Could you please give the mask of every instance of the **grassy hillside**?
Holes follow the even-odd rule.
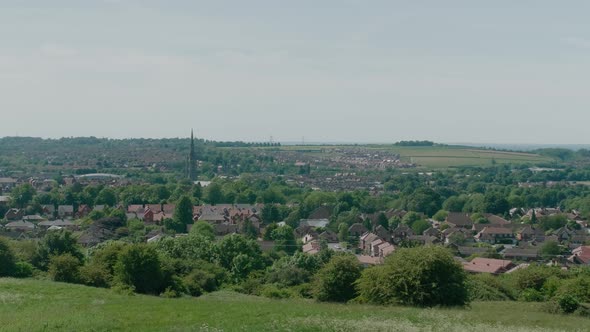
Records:
[[[232,331],[447,331],[590,331],[590,320],[578,317],[555,316],[541,312],[538,304],[505,302],[475,303],[469,309],[426,309],[353,305],[321,304],[305,300],[273,300],[242,295],[229,292],[218,292],[199,298],[166,299],[157,297],[120,295],[108,290],[46,281],[7,279],[0,279],[0,331]]]

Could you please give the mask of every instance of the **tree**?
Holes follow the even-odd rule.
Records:
[[[251,271],[262,269],[264,266],[261,249],[256,241],[248,239],[242,235],[232,234],[233,235],[226,236],[217,244],[217,248],[219,264],[231,273],[235,280],[243,280]]]
[[[338,226],[338,237],[340,242],[347,242],[349,237],[348,226],[346,223],[340,223]]]
[[[354,298],[356,295],[354,284],[361,274],[360,265],[356,257],[349,255],[339,255],[333,257],[324,267],[317,272],[314,287],[314,293],[315,297],[318,301],[337,302],[346,302]]]
[[[13,205],[19,208],[24,208],[32,200],[34,195],[35,195],[36,191],[30,184],[26,183],[13,188],[10,194],[11,198],[11,201]]]
[[[240,226],[240,230],[239,228],[240,233],[250,239],[256,239],[258,235],[258,231],[257,230],[254,226],[251,220],[247,218]]]
[[[435,246],[425,246],[413,248],[401,248],[388,257],[384,265],[373,267],[364,271],[357,284],[360,299],[364,302],[378,304],[401,304],[426,307],[439,306],[461,306],[468,303],[467,276],[462,266],[455,261],[451,253],[446,248]]]
[[[432,218],[437,221],[441,222],[445,221],[448,215],[448,212],[444,210],[440,210],[435,214],[434,214]]]
[[[185,233],[188,225],[193,223],[193,205],[191,199],[187,196],[182,196],[176,205],[173,217],[173,222],[171,225],[169,222],[169,227],[176,231],[178,233]]]
[[[389,223],[386,215],[382,212],[380,213],[379,214],[377,220],[377,225],[380,225],[386,229],[388,229],[389,225]]]
[[[81,262],[83,259],[83,255],[78,246],[77,241],[73,236],[71,232],[66,230],[60,230],[58,231],[52,231],[47,233],[40,241],[35,255],[33,258],[33,264],[42,270],[46,270],[51,256],[57,256],[65,254],[70,254]]]
[[[16,258],[8,242],[5,238],[0,237],[0,277],[12,276],[14,274],[16,267]]]
[[[421,219],[414,222],[411,226],[412,229],[414,233],[418,235],[422,235],[424,231],[428,229],[431,226],[429,222],[425,220]]]
[[[52,280],[60,282],[75,283],[79,281],[80,277],[80,270],[81,262],[78,258],[73,256],[69,253],[64,253],[66,254],[55,256],[51,256],[48,268],[48,273]]]
[[[134,244],[126,247],[120,252],[118,260],[115,266],[115,278],[118,282],[131,287],[136,291],[140,293],[151,294],[158,294],[164,290],[164,276],[161,269],[160,260],[157,251],[152,247],[146,244]]]
[[[115,193],[111,188],[105,187],[98,194],[95,200],[95,205],[106,205],[111,207],[115,206],[117,202],[117,198]]]
[[[198,221],[191,227],[190,234],[193,235],[199,235],[204,237],[212,241],[213,240],[215,239],[215,234],[214,229],[212,225],[204,221]]]
[[[207,188],[207,200],[211,205],[215,205],[223,202],[224,198],[221,185],[215,182],[212,182]]]
[[[561,250],[557,241],[546,241],[542,246],[540,252],[542,257],[546,258],[551,258],[556,256],[560,254]]]
[[[276,205],[272,204],[266,204],[261,210],[261,218],[264,224],[269,224],[281,221],[280,220],[280,213]]]
[[[297,248],[293,229],[290,226],[286,225],[277,228],[272,231],[271,237],[275,242],[274,247],[276,251],[283,251],[289,254],[291,254],[295,252]]]

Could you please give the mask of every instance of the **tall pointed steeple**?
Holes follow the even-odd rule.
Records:
[[[187,172],[188,177],[191,181],[195,181],[197,173],[196,168],[196,161],[197,163],[196,156],[193,129],[191,129],[191,141],[190,150],[188,158]]]

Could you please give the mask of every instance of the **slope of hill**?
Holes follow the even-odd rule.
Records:
[[[467,309],[424,309],[401,307],[378,307],[359,305],[322,304],[307,300],[273,300],[227,292],[217,292],[198,298],[165,299],[157,297],[120,295],[110,290],[38,280],[21,280],[6,278],[0,281],[0,331],[191,331],[405,331],[590,331],[590,320],[578,317],[562,317],[541,312],[539,304],[531,303],[497,302],[475,303]]]

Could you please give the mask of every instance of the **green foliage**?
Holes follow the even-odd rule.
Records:
[[[174,225],[172,229],[179,233],[186,233],[187,229],[186,226],[193,223],[193,205],[191,199],[187,196],[182,196],[176,205],[173,217]]]
[[[339,255],[334,257],[316,274],[315,285],[315,297],[318,301],[337,302],[346,302],[353,299],[356,295],[354,284],[361,274],[361,269],[356,257],[349,255]]]
[[[441,247],[431,246],[412,248],[400,248],[387,258],[385,264],[366,270],[358,283],[358,287],[361,301],[370,303],[383,304],[396,303],[417,306],[462,306],[469,302],[467,287],[467,277],[461,265],[456,262],[450,252]]]
[[[265,264],[262,257],[262,253],[258,244],[255,240],[251,240],[241,235],[233,234],[223,238],[217,245],[218,258],[219,264],[230,272],[235,280],[243,280],[250,272],[261,269],[263,268]]]
[[[191,227],[190,234],[192,235],[196,235],[201,236],[208,239],[212,242],[215,238],[214,227],[210,224],[206,222],[202,221],[198,221]]]
[[[62,282],[75,283],[79,281],[79,272],[81,263],[78,257],[76,257],[69,253],[66,253],[61,255],[55,256],[51,256],[48,269],[48,273],[52,280]]]
[[[565,294],[561,296],[557,300],[561,310],[565,313],[572,313],[576,311],[579,308],[580,304],[579,300],[574,296],[569,294]]]
[[[566,225],[568,221],[566,216],[562,214],[556,214],[558,215],[545,216],[539,219],[539,225],[544,231],[551,230],[555,230],[565,226]]]
[[[271,234],[271,238],[276,242],[274,247],[276,251],[283,251],[289,254],[294,253],[297,249],[294,233],[293,229],[290,226],[286,225],[277,228],[273,230]]]
[[[540,254],[545,258],[552,258],[561,253],[561,248],[559,247],[559,243],[555,241],[545,241],[541,247]]]
[[[505,286],[500,279],[489,274],[477,274],[475,275],[469,275],[467,283],[468,285],[468,290],[470,301],[506,301],[514,299],[514,293],[510,288]]]
[[[160,264],[160,260],[157,251],[151,246],[144,244],[134,244],[124,247],[121,251],[114,269],[115,271],[115,279],[121,283],[133,287],[138,293],[153,294],[158,294],[165,289],[164,278]]]
[[[16,266],[16,259],[15,255],[10,246],[8,240],[0,236],[0,277],[12,276],[15,274]]]
[[[36,190],[28,183],[14,187],[10,193],[11,200],[11,204],[16,207],[20,208],[24,208],[33,198],[36,192]]]
[[[431,226],[429,222],[425,220],[417,220],[419,221],[415,221],[411,226],[412,229],[415,234],[420,235]]]
[[[445,220],[448,215],[448,211],[443,210],[439,210],[438,212],[434,214],[432,218],[440,222],[445,221]]]
[[[42,238],[38,245],[35,256],[33,258],[33,264],[37,267],[43,270],[47,269],[49,262],[51,256],[58,256],[66,254],[69,254],[77,259],[81,262],[83,259],[83,255],[79,248],[76,240],[70,231],[64,230],[50,231]]]

